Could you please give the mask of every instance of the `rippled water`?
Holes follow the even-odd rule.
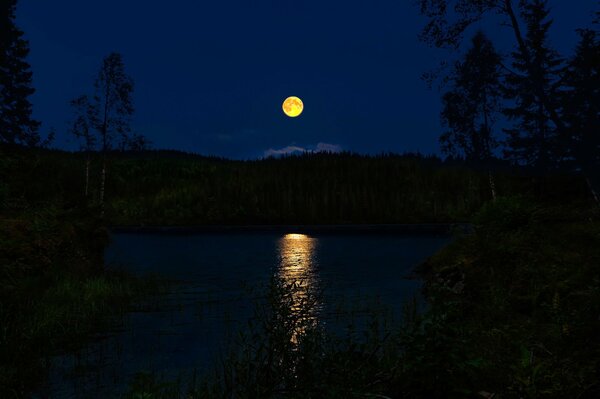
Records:
[[[322,293],[319,305],[311,310],[307,317],[326,326],[336,324],[333,320],[340,307],[352,308],[359,300],[372,300],[387,306],[398,317],[404,303],[418,293],[419,281],[406,278],[414,266],[448,242],[449,237],[436,235],[322,234],[249,233],[235,233],[182,235],[114,234],[105,256],[109,267],[121,267],[138,275],[154,274],[179,282],[175,291],[152,299],[156,307],[128,314],[119,329],[104,333],[100,339],[78,354],[56,358],[52,365],[49,391],[52,397],[109,397],[123,390],[134,373],[144,371],[168,378],[208,370],[230,338],[243,328],[252,313],[255,299],[261,295],[260,291],[274,275],[285,282],[298,284],[291,310],[298,311],[303,299],[310,291]]]

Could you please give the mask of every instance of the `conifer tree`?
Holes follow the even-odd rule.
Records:
[[[16,0],[2,0],[0,7],[0,142],[27,144],[31,146],[39,145],[42,141],[38,132],[40,123],[32,118],[32,106],[28,98],[36,91],[32,86],[32,72],[26,59],[29,53],[29,43],[23,38],[24,34],[15,24]]]
[[[524,35],[519,15],[525,16],[531,13],[530,9],[540,3],[544,3],[536,0],[418,0],[421,14],[426,17],[427,22],[421,33],[421,40],[440,48],[457,48],[462,44],[464,33],[476,23],[489,16],[493,15],[501,21],[502,27],[508,27],[510,35],[513,39],[518,50],[520,60],[519,62],[530,76],[536,75],[537,62],[534,49],[530,48],[530,43]],[[548,115],[558,130],[564,130],[564,124],[556,103],[539,85],[532,85],[530,89],[534,90],[533,95],[537,96],[544,106]]]
[[[552,115],[559,109],[558,88],[563,63],[557,52],[548,45],[548,33],[553,21],[547,18],[549,13],[546,0],[534,0],[525,5],[522,17],[526,23],[525,50],[519,46],[513,55],[513,67],[515,71],[506,77],[506,97],[514,103],[505,109],[504,114],[516,123],[513,127],[505,130],[508,136],[507,141],[508,149],[504,152],[510,159],[527,164],[541,170],[547,170],[554,166],[558,157],[558,132],[564,126],[557,126]]]
[[[566,134],[562,136],[561,147],[565,149],[565,157],[572,168],[583,173],[587,180],[591,191],[597,202],[599,201],[597,187],[597,179],[600,172],[600,41],[597,33],[589,29],[579,31],[580,40],[577,46],[574,57],[570,60],[565,76],[564,113],[567,126]]]

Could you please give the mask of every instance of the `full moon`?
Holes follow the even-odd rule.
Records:
[[[300,98],[293,96],[289,96],[283,103],[282,107],[283,111],[287,116],[292,117],[296,117],[300,115],[303,111],[304,106],[302,101]]]

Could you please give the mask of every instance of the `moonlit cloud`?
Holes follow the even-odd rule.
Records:
[[[265,157],[287,155],[295,153],[302,153],[307,151],[306,149],[301,147],[295,146],[287,146],[280,149],[275,149],[271,148],[265,151],[264,153]]]
[[[294,154],[309,153],[328,152],[332,152],[336,153],[342,151],[342,147],[338,144],[334,144],[319,142],[318,144],[304,147],[293,145],[287,146],[279,149],[275,149],[271,148],[263,152],[265,157],[288,155]]]

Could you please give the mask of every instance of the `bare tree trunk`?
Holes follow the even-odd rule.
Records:
[[[493,201],[496,201],[497,197],[496,189],[495,180],[491,171],[492,170],[488,170],[489,184]]]
[[[104,112],[104,117],[102,131],[102,138],[103,144],[102,148],[103,156],[102,164],[101,185],[100,196],[101,216],[104,217],[104,209],[105,211],[104,202],[105,192],[106,170],[106,157],[108,141],[107,142],[108,126],[108,120],[109,98],[109,86],[107,80],[106,87],[105,95]]]
[[[104,214],[104,201],[105,191],[106,171],[106,156],[104,156],[103,159],[101,176],[100,193],[100,197],[101,215],[103,218]]]
[[[490,165],[492,157],[491,142],[491,130],[489,125],[488,112],[486,107],[487,103],[487,96],[484,90],[483,95],[484,97],[482,103],[482,111],[484,118],[484,129],[485,135],[482,137],[484,146],[485,154],[485,160],[488,165],[488,175],[490,191],[491,191],[492,200],[496,202],[496,190],[494,178],[492,174],[491,165]]]
[[[596,203],[596,204],[600,205],[600,198],[593,185],[592,182],[589,177],[586,176],[585,178],[589,189]]]
[[[85,197],[88,198],[89,194],[89,177],[90,165],[91,161],[88,153],[86,160],[85,185]]]

